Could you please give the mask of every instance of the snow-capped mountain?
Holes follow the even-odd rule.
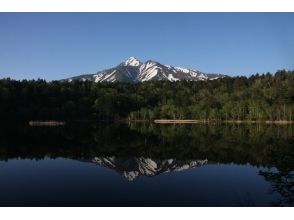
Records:
[[[211,80],[219,78],[225,77],[225,75],[219,74],[212,74],[204,73],[199,71],[186,68],[178,67],[172,67],[174,66],[160,64],[160,63],[155,61],[149,60],[144,63],[134,57],[130,57],[115,67],[98,72],[94,74],[90,74],[73,77],[65,79],[70,82],[74,80],[85,81],[87,80],[97,82],[141,82],[155,80],[161,80],[176,81],[183,80],[190,81]]]
[[[101,166],[109,168],[114,170],[120,174],[130,181],[132,181],[136,178],[140,176],[149,176],[149,177],[161,174],[162,173],[177,171],[181,171],[189,169],[200,166],[202,166],[208,162],[208,159],[200,160],[189,160],[183,161],[175,159],[156,160],[149,158],[142,158],[144,157],[126,159],[118,158],[114,156],[110,157],[97,157],[93,158],[92,162],[99,164]]]

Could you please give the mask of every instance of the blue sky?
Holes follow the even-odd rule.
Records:
[[[257,72],[274,72],[278,69],[294,69],[294,13],[0,13],[0,78],[9,77],[16,79],[33,79],[41,78],[49,80],[60,79],[81,74],[94,72],[117,65],[129,56],[134,56],[143,61],[150,59],[156,60],[164,64],[187,67],[205,72],[222,73],[233,76],[238,75],[244,75],[248,76]]]

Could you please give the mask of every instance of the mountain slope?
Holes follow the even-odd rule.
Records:
[[[139,60],[133,57],[130,57],[123,62],[117,66],[112,68],[97,72],[98,73],[92,74],[82,75],[65,79],[70,82],[74,80],[84,81],[105,82],[139,82],[159,80],[177,81],[181,80],[190,81],[211,80],[219,78],[225,77],[225,75],[219,74],[209,74],[205,73],[195,70],[179,67],[175,67],[167,65],[163,65],[156,61],[149,60],[143,63]]]

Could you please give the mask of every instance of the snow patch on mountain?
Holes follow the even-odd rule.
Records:
[[[189,69],[180,67],[174,67],[175,69],[185,73],[189,73],[191,71]]]
[[[92,76],[96,79],[93,81],[98,82],[100,81],[104,74],[102,73],[98,73],[100,74],[96,74]]]
[[[127,66],[140,66],[141,64],[141,62],[137,59],[134,57],[129,57],[129,58],[125,60],[124,65]]]
[[[171,81],[179,81],[179,79],[174,77],[172,74],[169,74],[168,76],[168,80]]]
[[[142,71],[138,76],[137,80],[142,82],[151,80],[151,79],[157,75],[158,71],[158,67],[154,66],[152,68],[148,68],[148,70],[146,71]]]

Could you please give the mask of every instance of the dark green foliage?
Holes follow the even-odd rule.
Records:
[[[245,124],[206,125],[202,124],[184,125],[162,125],[151,123],[140,122],[127,124],[125,123],[90,123],[69,123],[64,126],[56,127],[32,127],[25,125],[17,125],[13,124],[0,126],[0,159],[5,160],[13,158],[30,158],[41,159],[46,156],[54,158],[61,157],[90,161],[97,156],[114,156],[123,158],[138,157],[144,157],[156,159],[164,159],[175,158],[180,160],[197,159],[207,159],[212,162],[243,164],[249,164],[259,166],[275,167],[282,171],[292,171],[294,168],[293,133],[293,125],[285,125],[281,126],[258,124],[253,125]]]
[[[242,77],[225,78],[209,81],[188,82],[184,81],[176,82],[156,81],[133,84],[129,83],[108,83],[80,82],[76,81],[70,82],[53,81],[48,83],[44,80],[30,81],[18,81],[7,79],[0,80],[0,119],[17,120],[51,119],[60,120],[87,120],[91,119],[108,120],[128,119],[133,120],[151,120],[156,118],[175,119],[233,120],[248,120],[252,121],[277,120],[293,120],[294,110],[294,71],[277,71],[275,75],[267,74],[260,75],[256,74],[248,78]]]

